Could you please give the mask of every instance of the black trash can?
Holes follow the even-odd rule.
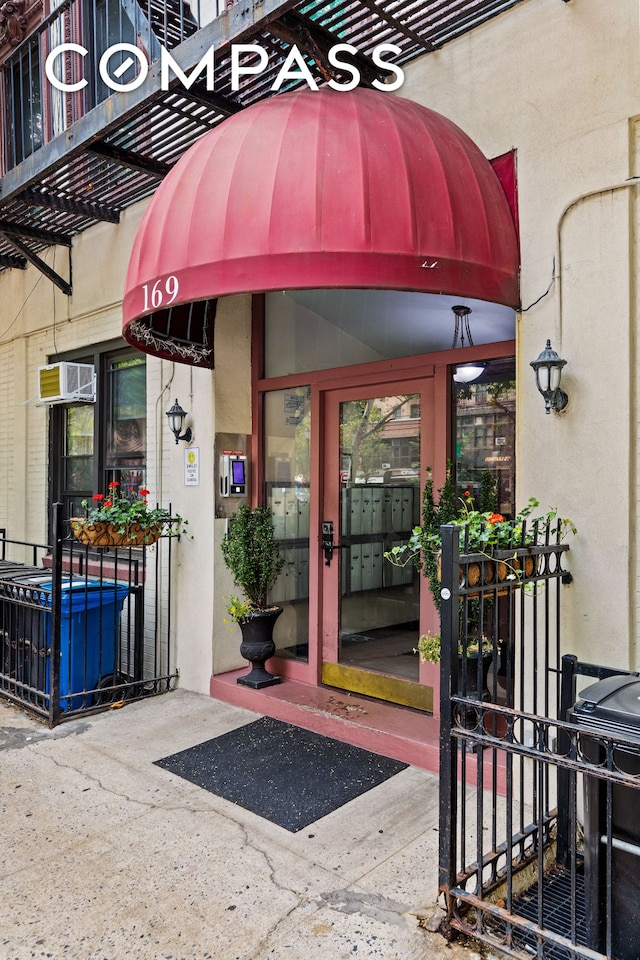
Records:
[[[640,956],[640,923],[637,910],[640,899],[640,789],[618,783],[611,784],[611,831],[607,831],[608,789],[606,778],[584,775],[584,858],[587,940],[587,946],[603,954],[607,953],[607,917],[611,934],[611,956],[616,960],[637,960]],[[586,688],[569,714],[570,721],[584,728],[585,732],[580,738],[581,749],[586,759],[606,769],[606,742],[597,738],[599,732],[628,742],[614,750],[613,768],[640,778],[640,676],[626,674],[611,676]],[[609,851],[611,855],[611,915],[608,914],[607,859]]]

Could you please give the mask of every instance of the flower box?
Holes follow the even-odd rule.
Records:
[[[70,518],[71,528],[76,538],[82,543],[95,547],[108,548],[145,546],[156,543],[162,533],[162,525],[158,523],[150,527],[135,523],[131,523],[124,526],[101,521],[89,522],[81,518]]]
[[[113,481],[108,484],[108,494],[93,494],[91,508],[88,499],[81,500],[87,516],[70,518],[71,528],[76,538],[84,544],[99,548],[134,547],[155,544],[162,535],[177,536],[188,522],[179,516],[172,517],[167,508],[149,506],[148,500],[149,490],[143,489],[137,490],[133,487],[123,490],[119,481]]]
[[[534,554],[516,555],[501,559],[489,559],[489,553],[486,560],[482,562],[472,561],[465,565],[459,564],[459,586],[464,587],[475,587],[482,583],[488,587],[496,583],[505,583],[505,588],[501,590],[500,594],[506,593],[506,581],[512,582],[513,586],[519,586],[524,578],[532,577],[537,568],[538,559]],[[441,583],[441,552],[437,553],[437,580]],[[477,596],[476,593],[469,596]]]

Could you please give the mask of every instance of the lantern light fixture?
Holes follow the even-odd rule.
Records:
[[[183,410],[176,397],[175,404],[165,413],[168,418],[169,426],[175,438],[176,446],[181,439],[188,443],[192,440],[192,432],[191,427],[187,427],[184,433],[181,433],[187,412]]]
[[[545,349],[539,355],[536,360],[530,362],[535,374],[537,388],[545,400],[545,411],[548,415],[552,410],[558,412],[564,409],[568,402],[568,397],[565,391],[560,388],[562,370],[567,361],[561,358],[551,347],[551,342],[548,338]]]
[[[455,369],[453,376],[454,381],[458,383],[469,383],[478,379],[483,373],[485,369],[485,365],[476,363],[460,364]]]
[[[470,328],[470,320],[471,308],[465,305],[458,304],[451,307],[455,317],[455,325],[452,345],[452,349],[457,348],[460,339],[460,347],[464,349],[466,336],[468,346],[474,346]],[[456,383],[469,383],[479,378],[485,370],[485,364],[476,362],[457,365],[452,376]]]

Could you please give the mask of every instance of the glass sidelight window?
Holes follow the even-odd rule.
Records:
[[[307,660],[309,639],[309,542],[311,391],[307,385],[268,392],[264,398],[264,503],[273,510],[275,532],[285,560],[283,569],[269,599],[285,608],[277,623],[274,637],[278,656]]]
[[[467,489],[479,506],[483,479],[490,475],[495,484],[497,510],[506,516],[513,516],[515,512],[515,448],[516,402],[515,363],[514,357],[487,362],[483,375],[475,382],[455,385],[455,473],[458,493],[461,497]]]

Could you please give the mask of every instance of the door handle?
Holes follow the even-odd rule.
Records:
[[[334,526],[332,521],[323,521],[321,531],[321,548],[324,554],[325,562],[326,567],[330,565],[336,545],[334,542]]]

